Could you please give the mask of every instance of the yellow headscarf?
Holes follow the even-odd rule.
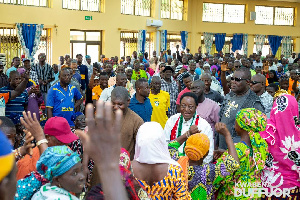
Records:
[[[209,137],[208,139],[207,135],[201,133],[197,133],[189,137],[186,142],[185,151],[186,154],[190,160],[198,161],[199,160],[205,156],[209,150],[210,144]]]

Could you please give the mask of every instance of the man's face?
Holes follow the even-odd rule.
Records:
[[[117,69],[116,73],[118,74],[119,73],[125,73],[125,71],[124,67],[119,66]]]
[[[210,67],[206,65],[206,66],[203,67],[203,69],[205,73],[209,73],[210,71]]]
[[[60,82],[64,84],[70,84],[72,76],[69,70],[61,70],[59,77],[60,78]]]
[[[209,65],[212,66],[214,62],[212,61],[214,61],[213,58],[209,58],[208,61]]]
[[[172,75],[172,71],[171,70],[167,70],[164,72],[164,76],[166,79],[170,79]]]
[[[100,85],[100,80],[98,79],[94,79],[94,83],[93,87]]]
[[[28,61],[23,62],[25,70],[26,69],[27,70],[31,70],[31,67],[29,59]]]
[[[142,61],[143,61],[143,55],[139,55],[139,60]]]
[[[183,81],[184,85],[190,90],[192,84],[192,80],[191,77],[186,77],[188,78],[184,78]]]
[[[247,89],[248,84],[246,80],[243,80],[246,78],[243,76],[243,72],[236,71],[236,73],[235,71],[232,77],[234,80],[231,81],[231,89],[234,93],[239,94],[244,93]],[[238,80],[235,80],[236,79]]]
[[[38,59],[40,62],[44,62],[46,59],[46,55],[44,53],[40,53],[42,54],[39,54]]]
[[[182,59],[183,64],[186,64],[188,61],[188,59],[185,55]]]
[[[14,88],[18,86],[21,82],[22,80],[21,75],[17,73],[18,74],[13,75],[10,79],[10,85]]]
[[[77,61],[79,65],[82,63],[82,56],[77,56]]]
[[[107,64],[105,67],[105,72],[107,73],[111,73],[112,71],[112,65],[111,64]]]
[[[69,61],[68,60],[70,57],[70,55],[65,55],[65,61]]]
[[[255,70],[256,74],[262,74],[262,68],[260,67],[256,67]]]
[[[131,79],[133,73],[132,69],[128,69],[126,72],[127,79]]]
[[[148,97],[150,93],[150,88],[148,82],[143,82],[137,90],[140,94],[140,95],[144,97]]]
[[[280,88],[285,90],[288,91],[289,85],[289,81],[287,80],[284,80],[280,81]]]
[[[278,66],[277,70],[278,72],[282,72],[283,70],[282,66]]]
[[[55,64],[52,66],[53,68],[54,73],[57,73],[58,71],[58,66]]]
[[[91,58],[87,58],[86,60],[89,65],[91,64]]]
[[[15,58],[13,62],[14,66],[17,68],[20,64],[20,58]]]
[[[205,84],[205,90],[209,91],[210,89],[211,84],[212,80],[211,77],[205,76],[204,75],[201,79]]]
[[[126,87],[127,79],[127,77],[125,76],[117,76],[116,81],[116,85],[119,86]]]
[[[161,87],[161,81],[159,80],[152,80],[150,85],[151,87],[151,89],[158,91],[160,91]]]
[[[273,98],[275,94],[275,89],[272,87],[267,87],[266,90]]]
[[[140,69],[140,63],[139,62],[135,62],[134,65],[134,69],[135,71],[139,71]]]
[[[100,87],[105,88],[109,87],[108,86],[108,76],[105,75],[101,75],[99,81]]]
[[[116,98],[112,96],[111,100],[112,104],[113,111],[114,113],[118,110],[122,110],[123,114],[127,111],[129,103],[129,101],[125,101],[119,98]]]
[[[197,97],[202,96],[204,88],[202,87],[201,86],[201,85],[194,82],[193,82],[191,86],[191,92],[197,95]]]
[[[64,57],[62,56],[61,55],[59,59],[61,64],[65,63],[64,62]]]
[[[192,63],[189,65],[190,71],[194,72],[192,71],[195,71],[196,67],[196,64],[194,63]]]
[[[169,57],[167,60],[168,64],[171,64],[172,62],[172,58]]]
[[[260,92],[265,86],[261,80],[261,78],[257,76],[253,76],[251,79],[250,86],[251,90],[256,93]]]

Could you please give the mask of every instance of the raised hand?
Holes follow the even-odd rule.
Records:
[[[230,135],[230,133],[226,126],[226,124],[219,122],[217,124],[216,122],[215,129],[219,134],[220,134],[224,136]]]
[[[228,69],[227,70],[228,65],[224,60],[221,64],[221,71],[227,71]]]
[[[25,142],[23,146],[20,148],[20,152],[22,156],[25,156],[27,154],[31,156],[33,155],[33,150],[31,149],[35,146],[33,145],[35,144],[31,143],[34,139],[34,138],[28,130],[24,130],[25,134],[26,134],[25,138]]]

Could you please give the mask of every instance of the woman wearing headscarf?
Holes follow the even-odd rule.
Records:
[[[257,194],[252,197],[242,195],[241,193],[237,198],[234,194],[235,192],[235,188],[240,189],[239,191],[245,190],[245,194],[249,194],[248,192],[248,188],[252,188],[253,183],[261,183],[260,176],[265,165],[265,161],[267,157],[268,150],[268,146],[265,140],[261,138],[259,132],[264,131],[266,127],[266,122],[267,118],[265,114],[258,110],[254,108],[246,108],[239,111],[236,116],[235,129],[238,135],[241,136],[241,142],[237,143],[235,146],[240,161],[240,167],[232,176],[227,176],[223,179],[219,179],[214,182],[214,184],[216,187],[220,186],[218,193],[217,199],[238,199],[245,200],[251,198],[255,199],[260,198]],[[216,162],[221,162],[224,156],[229,156],[227,151]]]
[[[171,155],[173,159],[178,161],[182,167],[185,174],[186,180],[188,180],[188,188],[190,193],[193,200],[209,200],[214,199],[214,193],[216,188],[213,186],[213,182],[221,178],[221,179],[231,174],[239,168],[239,159],[234,145],[230,133],[223,128],[226,127],[224,123],[217,123],[216,127],[219,133],[222,133],[226,139],[229,154],[228,156],[224,156],[223,160],[215,164],[209,163],[210,164],[203,163],[203,159],[207,156],[210,144],[210,140],[205,134],[199,133],[189,136],[189,134],[185,134],[181,136],[173,141],[169,143],[169,150]],[[186,141],[185,152],[186,156],[181,157],[177,156],[179,155],[178,149],[184,141]]]
[[[147,194],[153,199],[157,199],[166,200],[170,199],[181,200],[190,200],[191,198],[187,188],[185,177],[182,169],[178,163],[171,158],[168,149],[168,145],[165,139],[162,128],[159,123],[155,122],[146,122],[139,128],[136,139],[135,154],[133,162],[132,160],[133,173],[141,185],[145,187]]]
[[[269,154],[266,163],[266,167],[263,172],[261,180],[270,182],[270,187],[283,189],[284,188],[290,189],[289,191],[290,197],[286,197],[282,196],[280,199],[298,199],[300,196],[300,192],[299,190],[300,184],[299,180],[300,176],[300,125],[298,104],[295,98],[291,95],[283,94],[276,99],[271,110],[270,119],[268,119],[265,131],[260,133],[261,137],[265,139],[268,144]],[[265,199],[278,199],[280,197],[273,196]]]
[[[76,153],[72,151],[69,147],[65,146],[54,146],[52,147],[48,147],[43,153],[37,163],[37,171],[41,176],[36,173],[32,173],[28,176],[18,181],[17,193],[15,199],[23,199],[40,200],[49,199],[72,200],[79,200],[74,194],[80,194],[85,186],[85,179],[86,177],[83,171],[80,156]]]
[[[270,78],[267,78],[268,82],[268,84],[273,83],[277,83],[278,85],[279,79],[278,78],[275,70],[270,70],[268,76]]]

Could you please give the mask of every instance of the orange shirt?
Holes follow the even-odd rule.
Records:
[[[23,178],[30,173],[34,171],[36,171],[36,164],[40,157],[40,153],[38,147],[34,147],[36,148],[33,148],[33,153],[31,157],[28,155],[21,159],[17,162],[17,167],[18,169],[16,177],[18,181],[19,180]]]

